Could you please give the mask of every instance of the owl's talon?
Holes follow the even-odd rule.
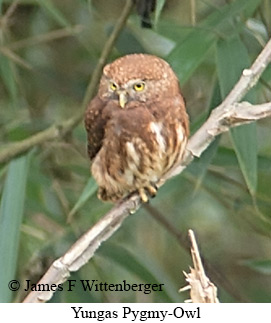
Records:
[[[149,201],[149,197],[153,198],[154,197],[156,196],[157,192],[157,188],[155,184],[149,184],[149,185],[145,187],[138,190],[140,197],[143,203],[147,203]]]
[[[143,203],[147,203],[149,199],[146,193],[145,188],[142,188],[138,190],[141,200]]]
[[[157,186],[154,184],[152,184],[148,186],[147,185],[146,189],[148,192],[150,196],[151,198],[152,196],[152,198],[156,196],[157,192]]]

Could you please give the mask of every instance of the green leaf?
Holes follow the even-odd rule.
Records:
[[[158,22],[160,16],[163,8],[165,4],[166,0],[157,0],[156,2],[156,6],[154,16],[154,25],[156,26]]]
[[[93,177],[91,177],[88,181],[81,194],[78,200],[70,212],[68,216],[69,222],[71,219],[74,215],[87,201],[96,191],[97,189],[97,185]]]
[[[121,55],[124,55],[136,53],[144,53],[145,51],[144,47],[140,43],[137,38],[130,29],[124,29],[119,36],[117,41],[116,42],[115,46]],[[113,28],[114,27],[110,27],[108,31],[108,35],[112,32]],[[129,46],[126,45],[129,44]]]
[[[262,2],[262,0],[248,0],[250,1],[246,1],[246,2],[243,13],[245,17],[249,17],[253,15],[255,11]]]
[[[238,160],[240,166],[247,185],[250,192],[254,197],[257,187],[257,139],[256,124],[251,124],[247,125],[236,128],[230,130],[231,137]]]
[[[232,34],[237,29],[233,21],[236,15],[243,14],[249,15],[253,13],[262,0],[239,0],[224,6],[207,17],[200,25],[195,27],[193,31],[189,33],[185,39],[180,41],[168,56],[167,59],[172,66],[178,77],[181,84],[186,82],[195,70],[204,60],[209,50],[214,44],[219,34],[228,33]]]
[[[247,260],[242,262],[242,264],[262,274],[271,275],[271,260],[267,259],[265,260]]]
[[[1,200],[0,211],[0,252],[1,256],[0,277],[0,302],[10,302],[12,299],[12,293],[8,288],[8,282],[15,279],[20,233],[20,228],[23,216],[25,196],[25,191],[27,180],[27,176],[29,165],[29,155],[21,157],[10,162],[8,169]]]
[[[8,58],[1,54],[0,55],[0,74],[4,84],[10,96],[13,103],[14,107],[17,107],[17,87],[14,67],[12,63]]]
[[[143,29],[141,28],[137,25],[133,25],[131,24],[129,29],[130,29],[134,36],[144,49],[145,51],[150,52],[153,54],[164,57],[164,56],[168,55],[175,45],[175,42],[161,35],[150,29]]]
[[[221,136],[218,136],[203,153],[200,159],[195,159],[192,164],[188,167],[188,171],[190,171],[193,175],[196,180],[195,183],[195,187],[194,192],[196,193],[200,187],[203,181],[209,166],[211,163],[216,154],[218,149]],[[219,89],[218,82],[216,82],[213,91],[208,113],[209,114],[211,110],[218,106],[221,101],[221,97]],[[195,126],[195,124],[193,124],[193,132],[199,123],[198,119]],[[205,121],[201,120],[200,124],[201,124]],[[202,116],[201,117],[200,119],[202,119]]]
[[[167,60],[170,64],[177,75],[181,84],[185,83],[189,78],[195,70],[202,62],[204,60],[207,53],[214,43],[216,37],[211,33],[207,31],[200,29],[189,34],[182,43],[177,45],[169,55],[167,58]]]
[[[209,27],[216,28],[215,32],[222,32],[226,30],[231,26],[233,32],[235,29],[235,25],[233,22],[235,17],[241,14],[246,16],[244,17],[250,17],[258,7],[262,0],[237,0],[225,5],[218,10],[207,17],[201,25],[202,27],[207,28]]]
[[[194,30],[194,26],[182,26],[174,21],[163,19],[164,20],[160,20],[156,30],[159,34],[174,41],[175,42],[180,43],[186,38],[189,33]]]
[[[201,185],[203,181],[206,174],[207,170],[215,155],[216,155],[220,140],[220,136],[214,140],[202,155],[200,159],[195,159],[193,163],[188,167],[188,171],[191,172],[196,180],[195,184],[194,193],[194,194],[197,192]]]
[[[240,77],[243,69],[250,66],[250,62],[247,50],[238,36],[235,36],[230,39],[226,39],[218,41],[217,46],[217,68],[221,94],[223,98],[228,94]],[[256,124],[250,124],[231,129],[230,133],[239,164],[247,185],[251,194],[254,195],[256,191],[257,183],[257,147]],[[249,95],[244,98],[252,103],[255,102],[254,92],[250,91]]]

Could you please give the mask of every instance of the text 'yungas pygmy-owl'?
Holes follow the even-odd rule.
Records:
[[[144,54],[132,54],[120,58],[105,66],[102,75],[97,96],[91,101],[85,115],[85,125],[88,137],[88,153],[92,162],[91,171],[99,186],[98,197],[103,200],[115,202],[134,191],[138,191],[143,202],[147,201],[149,195],[154,196],[156,192],[156,184],[162,176],[181,160],[186,146],[189,130],[189,124],[184,102],[177,77],[167,62],[155,56]]]

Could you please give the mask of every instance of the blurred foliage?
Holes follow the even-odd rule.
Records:
[[[210,277],[218,286],[220,302],[235,302],[246,300],[253,302],[271,302],[270,264],[271,258],[270,238],[271,222],[271,120],[262,120],[255,124],[239,128],[216,139],[199,160],[195,160],[184,173],[165,184],[151,204],[186,237],[188,228],[195,230],[203,257],[220,273],[221,280]],[[29,0],[13,1],[1,0],[0,5],[0,140],[1,148],[12,142],[24,139],[59,121],[71,116],[79,109],[90,77],[96,65],[105,42],[123,7],[125,0],[77,0]],[[23,156],[0,166],[0,252],[1,258],[0,281],[0,301],[20,301],[25,295],[21,289],[16,295],[9,293],[6,281],[12,279],[37,281],[55,258],[62,255],[77,238],[97,221],[112,206],[96,200],[96,185],[89,175],[89,163],[86,153],[86,136],[82,123],[70,135],[57,142],[47,142]],[[160,1],[152,15],[153,29],[141,28],[141,19],[134,10],[109,57],[109,61],[127,53],[144,52],[155,54],[169,61],[179,77],[190,117],[192,133],[203,123],[212,108],[219,104],[234,85],[244,67],[248,67],[260,51],[271,34],[271,0],[172,0]],[[165,283],[164,293],[154,292],[148,295],[138,292],[102,292],[82,293],[81,288],[73,292],[57,292],[52,301],[60,302],[182,302],[189,295],[176,293],[185,283],[182,270],[188,271],[191,257],[177,241],[170,231],[156,222],[142,207],[137,214],[130,216],[116,234],[102,245],[93,259],[79,271],[72,274],[71,279],[96,279],[104,282],[119,283],[125,280],[131,283]],[[270,66],[264,73],[254,90],[249,93],[246,99],[253,103],[271,101],[271,71]]]

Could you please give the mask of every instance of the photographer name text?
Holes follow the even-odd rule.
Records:
[[[52,292],[59,291],[63,291],[64,289],[71,292],[77,287],[82,288],[83,291],[88,292],[86,291],[93,292],[101,292],[99,291],[105,292],[110,291],[117,292],[121,292],[125,291],[126,292],[131,291],[138,292],[142,292],[145,294],[149,294],[153,292],[159,292],[163,291],[164,284],[136,283],[128,283],[125,279],[120,283],[112,284],[114,283],[100,282],[94,279],[92,280],[75,280],[69,279],[65,284],[44,284],[40,283],[36,284],[32,283],[31,280],[26,280],[26,284],[25,291],[39,291],[43,292],[54,291]]]

